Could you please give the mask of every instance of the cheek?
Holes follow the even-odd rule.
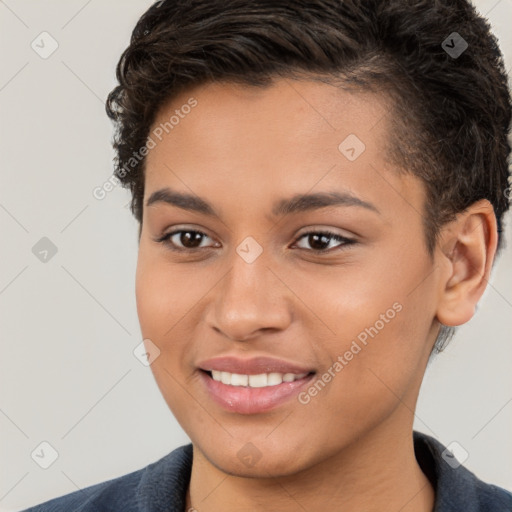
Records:
[[[179,268],[172,266],[162,256],[154,255],[150,250],[146,250],[141,244],[137,263],[136,276],[136,299],[137,311],[143,336],[163,341],[173,336],[175,327],[199,301],[206,291],[205,286],[184,265]]]
[[[382,422],[396,411],[400,416],[412,420],[411,412],[414,408],[413,398],[420,384],[423,373],[423,351],[419,343],[414,345],[417,336],[414,312],[395,302],[390,307],[362,312],[355,309],[351,310],[354,315],[349,321],[339,324],[340,329],[344,329],[343,335],[323,345],[324,355],[328,352],[330,361],[323,367],[310,386],[301,397],[301,404],[309,402],[304,409],[308,416],[318,418],[318,430],[329,429],[333,420],[341,426],[340,440],[348,440],[356,432],[369,430]],[[381,312],[386,320],[380,319]]]
[[[199,283],[190,285],[192,277],[183,271],[177,272],[175,268],[171,268],[165,259],[144,248],[141,243],[136,272],[136,297],[137,311],[142,335],[144,339],[150,339],[160,350],[159,356],[154,360],[150,367],[160,391],[168,406],[182,427],[187,427],[183,423],[183,417],[193,416],[198,421],[202,421],[198,413],[190,403],[190,396],[182,391],[188,384],[187,359],[190,355],[188,340],[191,333],[185,331],[185,319],[204,292],[198,289]]]
[[[141,243],[136,272],[136,304],[141,332],[144,339],[150,339],[160,350],[159,356],[150,367],[164,397],[179,397],[183,392],[179,385],[186,385],[193,374],[193,361],[200,357],[197,353],[198,347],[192,341],[197,337],[196,328],[198,327],[201,313],[201,302],[213,286],[216,276],[211,271],[208,276],[194,268],[185,264],[171,264],[162,252],[148,248]]]
[[[425,279],[433,270],[428,261],[418,253],[413,257],[414,265],[401,265],[398,255],[386,262],[338,270],[337,275],[331,268],[324,272],[316,272],[315,280],[305,274],[296,277],[294,290],[301,294],[318,314],[319,319],[310,314],[310,319],[322,328],[322,333],[326,333],[325,324],[330,328],[329,336],[317,336],[317,348],[324,366],[319,376],[329,381],[324,387],[319,382],[318,389],[332,404],[332,408],[357,423],[386,415],[399,403],[398,397],[404,397],[420,383],[429,350],[428,338],[435,312],[434,280]],[[321,414],[320,400],[318,400],[319,410],[314,412]],[[314,333],[311,323],[309,330]]]
[[[136,299],[137,311],[142,333],[144,338],[156,339],[162,337],[164,333],[164,327],[173,321],[170,315],[172,303],[172,288],[166,287],[167,292],[163,293],[165,283],[168,279],[168,276],[160,274],[157,267],[147,264],[139,252],[139,257],[136,274]]]

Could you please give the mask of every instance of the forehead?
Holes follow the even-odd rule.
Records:
[[[172,99],[161,107],[149,134],[156,143],[147,155],[145,197],[158,188],[168,185],[174,188],[204,196],[220,193],[233,199],[234,206],[257,194],[274,199],[308,191],[314,188],[339,187],[371,196],[382,195],[383,201],[392,200],[393,195],[416,193],[408,190],[407,179],[395,172],[389,179],[396,182],[384,192],[383,173],[387,172],[386,152],[389,145],[390,102],[386,96],[367,92],[350,92],[328,84],[309,80],[278,79],[271,86],[255,87],[223,82],[212,83],[193,88]]]
[[[359,92],[350,92],[322,82],[309,80],[277,79],[269,86],[260,87],[223,82],[210,83],[193,88],[170,100],[161,107],[152,128],[161,131],[163,139],[171,139],[183,149],[182,143],[196,142],[196,155],[205,154],[223,156],[235,143],[243,154],[258,153],[264,143],[268,154],[273,158],[292,147],[295,154],[301,150],[305,153],[321,149],[339,156],[338,144],[350,134],[355,134],[367,146],[386,145],[387,127],[386,117],[390,109],[390,101],[382,94]],[[193,109],[188,108],[192,100],[196,103]]]

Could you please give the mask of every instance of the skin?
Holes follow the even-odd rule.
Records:
[[[279,511],[315,510],[431,512],[434,505],[434,490],[413,456],[412,427],[419,389],[440,322],[454,326],[469,321],[486,285],[496,248],[496,223],[492,206],[483,199],[444,227],[432,258],[426,250],[423,222],[425,191],[420,179],[398,171],[384,159],[389,133],[389,105],[383,96],[363,92],[352,93],[310,80],[277,79],[270,88],[255,88],[219,82],[190,89],[162,106],[153,127],[166,120],[192,96],[199,102],[147,155],[144,200],[163,187],[200,196],[219,213],[220,219],[161,202],[144,207],[136,279],[137,308],[143,337],[152,341],[161,352],[150,367],[165,400],[193,444],[194,458],[186,506],[201,511]],[[219,355],[259,356],[268,355],[314,369],[320,377],[349,349],[353,340],[397,302],[402,308],[307,405],[294,398],[266,413],[244,415],[226,411],[212,401],[199,377],[198,362]],[[378,212],[357,206],[331,206],[277,218],[270,213],[275,202],[299,193],[346,191],[374,205]],[[199,249],[189,242],[190,252],[174,252],[157,238],[178,228],[205,233]],[[348,246],[328,237],[323,255],[313,250],[315,241],[302,234],[326,229],[356,241]],[[366,149],[355,161],[349,161],[337,147],[351,132],[364,142]],[[235,250],[250,235],[264,250],[250,265]],[[262,457],[250,468],[236,454],[250,442]],[[171,239],[181,248],[188,242],[178,235]]]

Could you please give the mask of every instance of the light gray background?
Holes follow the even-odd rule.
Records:
[[[48,0],[0,0],[0,40],[2,51],[0,74],[0,137],[1,161],[0,208],[1,238],[0,298],[1,323],[0,398],[1,459],[0,468],[0,511],[14,511],[138,469],[189,441],[166,406],[149,370],[131,352],[141,341],[135,303],[134,280],[137,252],[137,226],[128,209],[129,192],[118,187],[99,202],[91,193],[112,175],[112,126],[104,111],[104,99],[115,84],[114,67],[139,16],[149,7],[150,1]],[[512,376],[510,371],[512,318],[512,246],[500,257],[477,314],[428,369],[420,397],[415,428],[432,435],[447,445],[455,440],[470,453],[465,465],[483,479],[512,490]],[[505,54],[509,76],[512,65],[512,0],[479,0],[476,6],[490,19]],[[44,30],[50,33],[60,46],[51,56],[44,60],[30,46]],[[58,451],[58,459],[47,469],[42,469],[30,455],[45,440]],[[58,252],[45,263],[36,258],[31,249],[43,236],[51,239]],[[510,214],[506,237],[512,239]]]

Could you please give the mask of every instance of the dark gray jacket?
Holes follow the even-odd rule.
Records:
[[[185,497],[190,477],[192,461],[192,445],[190,444],[176,449],[159,460],[135,472],[79,490],[28,509],[22,512],[185,512]],[[433,438],[424,434],[414,431],[415,455],[423,471],[432,483],[436,494],[434,512],[512,512],[512,493],[499,487],[485,483],[464,467],[451,462],[444,446]]]

